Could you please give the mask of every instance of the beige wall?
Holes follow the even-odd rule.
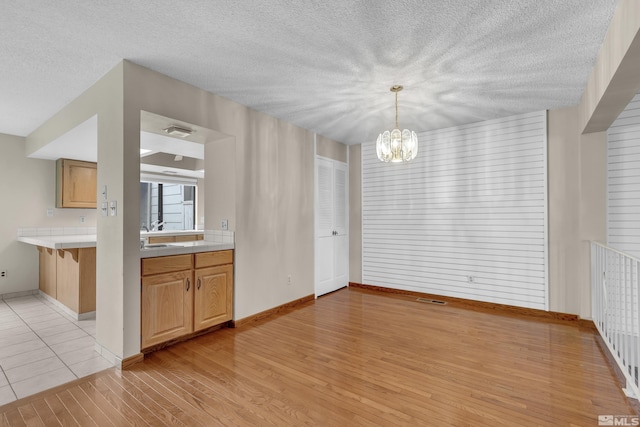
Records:
[[[0,222],[0,270],[8,270],[7,278],[0,278],[0,295],[33,290],[38,289],[38,257],[36,247],[16,241],[17,229],[24,227],[73,227],[96,226],[96,210],[82,209],[55,209],[55,161],[32,159],[25,157],[25,138],[0,133],[0,198],[3,202],[2,220]],[[46,217],[46,208],[54,208],[54,217]],[[81,215],[87,219],[85,223],[80,222]]]
[[[590,268],[590,240],[606,241],[606,136],[604,132],[581,135],[579,129],[579,106],[558,110],[551,110],[548,114],[548,187],[549,247],[549,288],[550,310],[555,311],[577,314],[584,318],[591,318]]]
[[[229,229],[236,232],[235,296],[236,300],[234,318],[239,319],[313,293],[313,246],[313,133],[205,91],[131,63],[125,62],[126,117],[134,116],[134,112],[142,110],[183,121],[221,132],[232,137],[227,141],[217,141],[227,147],[210,160],[205,147],[205,223],[207,229],[220,229],[220,218],[229,219]],[[135,302],[138,297],[129,295],[133,303],[130,309],[132,321],[139,314]],[[137,150],[137,137],[133,131],[126,139]],[[221,171],[225,179],[216,179],[214,175]],[[292,276],[292,285],[287,284],[288,275]],[[218,169],[212,174],[208,173],[210,168]]]
[[[361,174],[361,145],[351,145],[349,148],[349,245],[349,282],[362,283],[362,229]]]
[[[605,131],[613,122],[640,89],[640,38],[639,34],[640,26],[640,1],[634,0],[619,0],[608,30],[580,102],[580,110],[579,127],[580,133],[589,133]]]
[[[97,236],[96,287],[96,342],[115,355],[120,357],[124,354],[123,339],[124,330],[123,317],[123,281],[125,268],[124,259],[133,252],[129,246],[127,253],[123,251],[125,238],[130,244],[138,245],[139,223],[139,195],[135,201],[135,219],[128,215],[129,221],[126,228],[123,214],[127,200],[124,199],[126,181],[130,194],[132,186],[139,194],[139,149],[125,151],[123,113],[123,64],[121,63],[108,73],[94,85],[33,132],[26,139],[26,153],[30,154],[94,115],[98,116],[98,189],[99,196],[105,184],[108,189],[108,200],[115,200],[118,204],[118,217],[96,217]],[[134,186],[130,170],[125,178],[124,168],[125,158],[129,165],[134,162],[138,170]],[[139,254],[136,250],[134,260],[128,259],[129,266],[134,263],[139,271]],[[139,330],[139,320],[132,327],[132,334]]]
[[[590,240],[606,243],[607,193],[607,150],[606,131],[597,133],[585,134],[581,135],[580,150],[580,257],[581,262],[580,281],[582,288],[579,313],[582,317],[591,318],[591,297]]]
[[[196,185],[196,219],[195,223],[197,229],[203,229],[204,227],[205,198],[204,195],[206,191],[205,188],[205,179],[198,179]]]
[[[348,162],[347,146],[343,144],[329,139],[320,135],[316,135],[316,154],[320,156],[346,163]]]
[[[578,129],[578,107],[572,107],[548,112],[548,214],[549,306],[550,310],[578,314],[581,288],[579,271],[580,257],[580,136]]]
[[[205,160],[208,168],[217,167],[228,172],[225,180],[205,179],[204,187],[205,223],[208,229],[219,229],[219,218],[229,218],[229,228],[236,231],[235,304],[234,318],[239,319],[310,294],[314,293],[313,272],[313,176],[314,146],[312,133],[236,103],[128,62],[124,61],[86,92],[28,137],[29,150],[34,151],[92,115],[98,113],[98,188],[108,185],[109,199],[118,201],[119,211],[118,217],[98,218],[97,285],[97,342],[119,357],[127,357],[139,352],[139,312],[140,302],[139,279],[139,148],[140,114],[142,110],[218,131],[230,136],[227,155]],[[293,284],[287,285],[289,274]]]

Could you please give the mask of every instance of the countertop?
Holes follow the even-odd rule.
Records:
[[[162,256],[188,254],[190,253],[207,252],[234,249],[234,244],[200,240],[201,241],[196,241],[171,243],[161,244],[165,246],[158,247],[158,245],[149,245],[140,250],[140,258],[149,258]]]
[[[176,255],[192,253],[234,249],[234,243],[225,243],[210,241],[201,240],[197,241],[169,243],[157,245],[149,245],[140,251],[140,258],[146,258],[171,255]],[[17,238],[18,241],[29,244],[54,249],[90,248],[96,246],[96,235],[58,235],[56,236],[22,236]]]
[[[21,236],[17,238],[18,241],[29,244],[54,249],[61,249],[84,248],[96,247],[96,234],[92,235],[67,235],[45,236]]]

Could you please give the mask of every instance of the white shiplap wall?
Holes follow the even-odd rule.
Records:
[[[607,132],[607,241],[608,245],[636,257],[640,257],[640,94],[637,94],[609,128]]]
[[[363,283],[371,285],[547,310],[547,271],[546,112],[542,111],[419,134],[419,154],[413,162],[395,164],[379,162],[374,143],[362,144],[362,209]]]

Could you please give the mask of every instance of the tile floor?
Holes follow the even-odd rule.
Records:
[[[94,350],[95,336],[95,320],[74,320],[45,299],[36,295],[0,300],[0,405],[2,405],[110,367],[110,363]]]

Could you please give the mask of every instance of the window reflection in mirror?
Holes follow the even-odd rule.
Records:
[[[193,230],[195,223],[195,200],[196,186],[190,185],[172,183],[140,182],[140,219],[141,231]]]

